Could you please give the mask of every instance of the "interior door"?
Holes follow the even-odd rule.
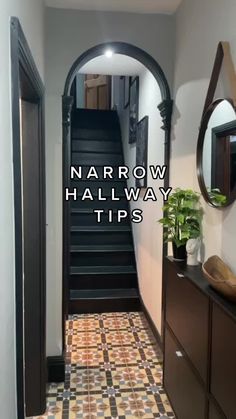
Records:
[[[230,136],[218,137],[216,136],[212,143],[212,188],[218,188],[222,194],[229,197],[231,194],[231,158],[232,158],[231,154],[232,150],[231,147]]]
[[[86,75],[85,80],[85,108],[89,109],[106,110],[110,110],[111,96],[111,76],[92,74],[94,75]]]
[[[24,347],[25,369],[25,396],[26,416],[41,415],[45,408],[46,382],[45,325],[45,293],[44,238],[44,220],[43,175],[42,171],[43,167],[41,142],[39,126],[39,107],[37,103],[32,102],[25,100],[20,100],[21,120],[21,148],[22,170],[22,206],[23,240],[23,285],[24,307]]]
[[[228,137],[223,137],[219,138],[217,137],[213,142],[212,147],[212,189],[216,188],[220,190],[221,193],[227,196],[230,196],[230,192],[229,187],[230,187],[229,176],[230,176],[229,169],[230,153],[229,146]],[[214,161],[213,159],[214,155]]]

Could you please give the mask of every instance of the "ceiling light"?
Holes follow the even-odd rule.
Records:
[[[107,58],[111,58],[113,55],[113,51],[110,49],[109,49],[105,51],[105,55]]]

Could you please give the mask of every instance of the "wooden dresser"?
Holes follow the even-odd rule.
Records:
[[[223,298],[209,286],[202,273],[201,267],[189,267],[185,264],[176,262],[171,258],[166,258],[164,265],[164,324],[165,328],[164,339],[164,386],[176,415],[176,419],[236,419],[236,304],[232,304]]]

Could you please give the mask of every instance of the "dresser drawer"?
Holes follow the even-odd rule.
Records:
[[[178,418],[179,419],[204,419],[205,415],[205,397],[204,390],[192,370],[187,360],[182,355],[178,346],[168,330],[166,328],[165,337],[165,351],[164,374],[164,386]]]
[[[211,392],[221,407],[227,419],[236,419],[236,403],[235,399],[236,395],[236,324],[220,307],[213,303],[212,326],[212,340],[211,363]]]
[[[208,335],[209,299],[194,285],[177,270],[176,265],[167,260],[165,272],[166,278],[166,321],[183,347],[195,367],[198,371],[204,382],[206,382],[207,376]]]

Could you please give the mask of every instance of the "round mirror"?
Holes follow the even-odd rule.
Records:
[[[201,191],[206,201],[211,205],[215,207],[220,208],[230,205],[236,198],[236,116],[235,109],[230,100],[222,99],[218,99],[209,107],[203,118],[199,134],[197,154],[197,163],[198,177]]]

